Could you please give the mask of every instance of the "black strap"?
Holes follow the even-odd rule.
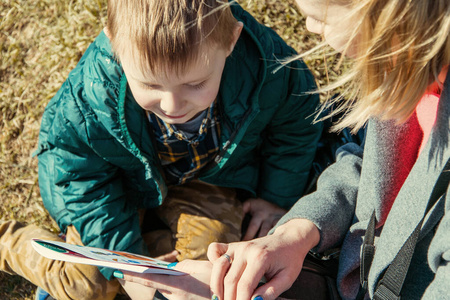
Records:
[[[392,262],[379,282],[374,294],[374,299],[378,300],[399,299],[402,287],[406,277],[418,238],[420,233],[424,218],[422,218],[411,235],[408,238]]]
[[[368,276],[371,265],[375,251],[374,241],[375,223],[376,225],[375,209],[371,216],[366,232],[363,243],[361,255],[362,255],[360,269],[360,282],[361,286],[357,296],[355,300],[362,300],[367,292],[368,286]]]
[[[393,300],[400,299],[401,290],[404,283],[421,229],[425,216],[431,208],[441,197],[445,197],[446,190],[450,181],[450,160],[448,160],[433,189],[427,207],[423,216],[412,233],[408,238],[393,260],[380,280],[374,294],[374,299],[379,300]],[[364,239],[362,253],[360,271],[360,275],[361,287],[355,300],[363,300],[368,288],[368,276],[374,255],[375,251],[374,241],[375,223],[375,211],[374,211],[369,222]]]

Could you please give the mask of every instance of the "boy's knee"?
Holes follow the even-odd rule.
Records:
[[[243,210],[241,202],[237,199],[235,189],[221,187],[205,183],[198,180],[193,181],[183,185],[171,187],[163,205],[156,210],[158,217],[166,223],[172,232],[172,245],[180,254],[177,258],[178,260],[189,259],[206,259],[206,254],[209,244],[213,242],[222,242],[226,243],[239,241],[241,237],[241,228],[243,217]]]
[[[227,243],[239,241],[241,236],[240,231],[240,225],[229,223],[229,224],[216,220],[201,216],[196,216],[184,214],[181,214],[178,221],[175,249],[180,253],[177,260],[192,259],[207,259],[206,255],[209,244],[213,242],[220,242]]]
[[[52,266],[55,270],[57,274],[48,275],[47,285],[44,289],[57,299],[114,299],[120,288],[120,283],[116,280],[108,281],[100,272],[97,267],[88,265],[66,263],[61,262],[60,266]]]

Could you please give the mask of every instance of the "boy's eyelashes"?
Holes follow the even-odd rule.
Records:
[[[153,90],[157,90],[162,88],[161,86],[152,84],[149,84],[141,82],[141,86],[146,89]]]
[[[188,87],[193,88],[199,90],[205,87],[206,83],[206,81],[203,81],[203,82],[196,84],[191,84],[187,85]]]
[[[159,85],[144,83],[142,82],[140,83],[143,88],[150,90],[161,90],[163,87]],[[205,87],[206,85],[206,81],[204,81],[197,84],[185,84],[186,87],[199,90]]]

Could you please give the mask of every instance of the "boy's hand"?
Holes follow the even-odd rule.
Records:
[[[173,250],[172,252],[167,253],[157,257],[155,258],[161,260],[168,262],[176,262],[177,258],[177,255],[179,255],[179,252],[177,250]]]
[[[253,238],[266,236],[270,230],[287,211],[281,208],[276,205],[264,200],[260,198],[253,198],[246,200],[243,204],[243,208],[244,214],[248,214],[252,216],[246,232],[242,240],[244,241],[253,239]]]
[[[125,291],[131,299],[136,300],[153,300],[156,289],[137,283],[131,281],[127,282],[123,280],[119,280],[120,283]],[[173,251],[157,257],[155,258],[168,262],[176,262],[176,256],[178,255],[178,251],[174,250]],[[139,274],[137,273],[127,272],[130,274]]]
[[[211,294],[209,285],[212,267],[212,264],[208,261],[204,261],[184,260],[176,265],[174,269],[187,273],[189,274],[179,276],[143,273],[136,273],[123,271],[123,279],[118,279],[127,292],[131,290],[132,295],[128,295],[134,300],[153,299],[153,294],[156,289],[167,298],[171,300],[207,299],[211,299]],[[148,298],[150,294],[152,298]]]

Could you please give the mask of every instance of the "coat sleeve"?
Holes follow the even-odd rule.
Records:
[[[335,247],[341,244],[351,225],[354,215],[361,170],[363,151],[362,147],[353,143],[349,143],[338,149],[336,162],[328,167],[321,175],[318,180],[316,191],[300,199],[285,216],[284,215],[275,228],[287,222],[292,219],[301,218],[307,219],[311,221],[318,227],[321,237],[319,244],[312,251],[319,252]]]
[[[81,114],[81,109],[74,99],[73,89],[67,81],[46,109],[41,126],[40,143],[38,152],[39,172],[39,185],[44,204],[50,214],[57,222],[63,232],[72,223],[80,234],[83,244],[88,246],[120,250],[141,254],[146,254],[146,248],[141,236],[137,209],[133,206],[127,204],[120,170],[97,154],[88,143],[85,114]],[[110,279],[112,275],[111,269],[104,268],[100,269],[106,278]]]
[[[443,295],[448,295],[448,290],[450,279],[450,220],[450,185],[447,189],[445,211],[445,213],[438,227],[429,249],[428,256],[429,265],[435,274],[434,280],[431,283],[426,290],[422,299],[442,299]]]
[[[275,92],[273,97],[281,97],[280,105],[265,132],[265,138],[261,147],[262,160],[258,194],[262,198],[277,204],[282,207],[288,209],[302,196],[307,183],[309,173],[316,151],[318,141],[322,132],[323,126],[321,122],[315,124],[313,121],[319,105],[319,98],[316,93],[311,94],[315,89],[314,79],[307,67],[302,61],[295,61],[288,66],[282,68],[274,74],[278,79],[283,81],[282,89]],[[264,88],[263,93],[267,94],[273,85],[269,81]]]

